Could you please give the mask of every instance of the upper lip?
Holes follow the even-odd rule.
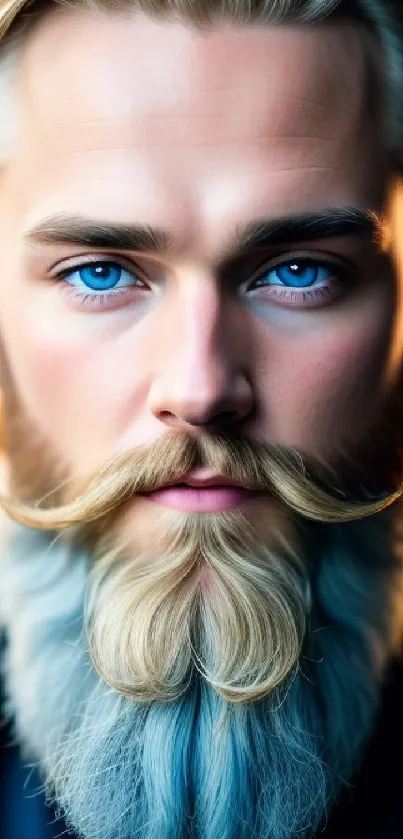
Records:
[[[230,486],[247,488],[245,485],[239,482],[235,481],[224,475],[207,472],[207,470],[203,470],[203,474],[190,473],[172,481],[167,483],[165,486],[171,486],[179,484],[183,484],[197,488],[205,488],[213,486]]]

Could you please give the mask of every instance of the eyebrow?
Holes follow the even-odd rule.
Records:
[[[257,249],[286,245],[298,242],[306,242],[319,239],[358,236],[375,239],[378,244],[384,227],[381,218],[373,211],[347,206],[331,208],[318,212],[259,219],[246,225],[237,227],[219,260],[219,266]],[[109,223],[75,214],[60,212],[44,218],[23,234],[27,244],[52,245],[68,245],[136,251],[161,256],[173,253],[177,247],[173,233],[164,228],[145,225],[129,225]]]

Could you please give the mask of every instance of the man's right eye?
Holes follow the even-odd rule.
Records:
[[[93,260],[71,266],[55,273],[52,277],[64,283],[70,288],[64,289],[73,294],[75,300],[83,305],[93,307],[97,305],[103,308],[120,300],[124,303],[124,299],[133,289],[137,291],[150,290],[144,280],[136,273],[117,261],[105,260]]]

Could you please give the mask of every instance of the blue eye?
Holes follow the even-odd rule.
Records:
[[[319,265],[318,263],[300,259],[278,265],[256,279],[253,283],[255,287],[267,285],[276,286],[288,286],[286,287],[305,289],[323,282],[329,280],[337,274],[337,269]]]
[[[349,266],[333,259],[325,262],[320,259],[303,255],[293,255],[287,261],[279,262],[272,267],[268,264],[265,272],[263,265],[260,274],[248,285],[248,291],[260,292],[256,300],[263,303],[276,303],[282,306],[301,309],[322,307],[332,303],[345,295],[353,284],[356,272],[353,266]]]
[[[108,292],[114,289],[136,285],[143,287],[144,283],[134,274],[117,263],[104,261],[95,261],[90,263],[79,265],[61,272],[57,275],[64,279],[68,284],[82,291]]]

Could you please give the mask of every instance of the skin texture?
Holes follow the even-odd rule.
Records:
[[[196,438],[210,467],[257,473],[266,453],[213,443],[216,428],[239,441],[295,447],[335,467],[344,452],[359,459],[357,446],[373,434],[400,374],[398,281],[389,257],[370,239],[346,238],[301,242],[248,254],[217,269],[236,228],[260,219],[348,206],[385,213],[392,172],[384,141],[382,108],[370,95],[379,58],[367,34],[340,19],[309,28],[216,26],[208,33],[128,15],[114,19],[64,11],[41,22],[26,44],[16,84],[21,120],[21,142],[0,180],[0,332],[6,428],[13,441],[11,465],[30,485],[50,490],[56,466],[78,483],[112,456],[133,451],[132,473],[160,474],[174,452],[171,433]],[[142,497],[118,510],[87,531],[91,567],[69,543],[23,529],[19,548],[4,553],[1,591],[10,641],[8,683],[22,738],[38,758],[59,804],[82,837],[164,839],[182,835],[187,812],[194,820],[194,837],[284,839],[316,830],[341,779],[349,780],[369,734],[383,669],[392,649],[390,625],[396,617],[397,564],[389,545],[393,526],[386,518],[355,526],[307,528],[304,542],[289,509],[268,493],[229,514],[182,516]],[[152,260],[143,253],[24,242],[24,234],[46,216],[63,211],[85,214],[106,223],[157,225],[171,230],[175,246]],[[296,297],[301,291],[250,285],[263,262],[271,271],[279,261],[296,263],[301,254],[352,268],[336,296]],[[54,274],[90,260],[116,260],[142,280],[102,306]],[[301,499],[304,465],[290,486]],[[234,698],[245,706],[232,708],[224,726],[221,713]],[[208,664],[204,676],[193,667],[196,656]],[[90,618],[90,631],[81,636],[81,617]]]
[[[235,428],[256,441],[297,446],[328,461],[367,432],[382,409],[386,390],[401,360],[395,349],[397,287],[391,266],[371,242],[345,238],[302,243],[241,258],[220,275],[214,267],[237,225],[269,216],[348,205],[383,212],[387,195],[388,157],[381,139],[382,120],[368,103],[368,85],[372,46],[357,26],[341,21],[309,28],[217,27],[206,36],[183,27],[132,16],[113,20],[64,11],[41,22],[25,48],[16,87],[22,114],[22,144],[1,178],[0,227],[3,279],[0,290],[0,322],[4,348],[3,385],[12,380],[21,411],[73,475],[88,474],[109,456],[158,439],[170,429],[198,434],[217,424]],[[106,253],[82,246],[26,244],[23,232],[47,215],[63,210],[121,223],[146,223],[169,227],[175,238],[175,250],[151,261],[143,254],[105,251],[146,283],[105,308],[85,307],[67,283],[53,279],[56,271]],[[353,264],[357,277],[336,302],[308,308],[278,305],[265,288],[251,292],[248,286],[259,264],[295,253],[335,257]]]

